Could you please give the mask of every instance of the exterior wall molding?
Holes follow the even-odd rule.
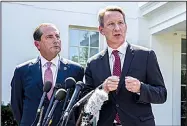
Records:
[[[168,28],[180,23],[186,20],[186,6],[185,2],[147,2],[139,8],[142,15],[147,21],[148,23],[148,27],[150,31],[150,34],[154,34],[160,31],[165,30]],[[172,30],[171,28],[170,30]]]
[[[147,2],[147,3],[143,5],[139,8],[142,13],[142,16],[145,16],[149,14],[160,7],[168,3],[169,2]]]
[[[150,30],[151,34],[157,33],[158,32],[162,30],[170,27],[181,22],[185,21],[186,19],[186,12],[184,12],[180,14],[175,16],[176,17],[172,17],[168,19],[161,22],[160,23],[150,27]]]

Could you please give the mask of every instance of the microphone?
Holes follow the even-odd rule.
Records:
[[[52,97],[51,97],[49,105],[46,112],[43,120],[42,125],[43,126],[45,122],[47,119],[47,117],[49,113],[53,103],[55,96],[57,90],[63,87],[62,86],[60,83],[56,83],[56,84],[53,91]]]
[[[81,104],[86,102],[91,96],[93,94],[94,90],[93,90],[90,92],[82,98],[76,103],[75,103],[73,107],[77,107],[81,105]]]
[[[71,93],[71,88],[75,87],[76,83],[75,79],[71,77],[68,77],[65,81],[65,88],[67,91],[66,97],[64,103],[63,107],[62,112],[64,111],[67,104],[67,102],[69,99],[69,97]]]
[[[46,95],[50,90],[52,86],[52,82],[48,81],[46,81],[43,88],[43,94],[40,101],[37,111],[34,122],[33,122],[31,126],[33,126],[37,119],[40,114],[43,103]]]
[[[48,114],[47,120],[44,125],[45,126],[49,124],[50,125],[52,123],[52,120],[50,121],[51,118],[53,113],[57,105],[57,104],[59,101],[62,101],[64,98],[66,94],[66,90],[65,89],[58,89],[55,95],[55,98],[56,100],[54,102],[50,112],[49,115]],[[50,122],[49,121],[50,121]],[[50,124],[49,123],[50,123]]]
[[[101,90],[97,89],[95,91],[88,100],[89,101],[85,104],[84,109],[83,115],[82,117],[81,126],[89,126],[90,124],[90,122],[94,121],[92,120],[95,115],[99,112],[100,109],[101,111],[101,106],[102,106],[104,102],[108,100],[108,95],[102,88]]]
[[[69,118],[67,118],[68,116],[69,115],[70,117],[69,113],[70,115],[70,111],[77,99],[81,90],[82,90],[83,86],[84,83],[82,81],[78,81],[75,86],[75,90],[69,103],[64,113],[63,117],[63,121],[61,125],[62,126],[63,126],[64,122],[66,124],[68,120],[65,120]]]
[[[77,107],[81,105],[81,104],[86,102],[91,96],[94,92],[96,89],[101,89],[102,89],[103,84],[99,85],[98,88],[97,86],[95,90],[90,91],[90,92],[83,97],[76,103],[75,103],[73,107]]]
[[[39,120],[37,124],[37,126],[40,126],[42,118],[44,107],[43,105],[40,113]]]
[[[108,100],[108,94],[102,89],[103,90],[96,89],[95,91],[91,96],[85,106],[84,109],[86,113],[91,113],[92,115],[96,115],[99,110],[101,109],[101,105],[102,106],[104,102]]]
[[[65,109],[67,105],[68,100],[69,102],[70,96],[72,93],[72,88],[75,87],[76,82],[74,78],[70,77],[68,77],[65,81],[65,88],[67,91],[63,106],[61,115],[62,115],[57,125],[61,124],[59,123],[62,122],[63,118],[63,116]]]
[[[76,82],[74,78],[72,77],[68,77],[67,79],[66,77],[65,84],[65,89],[73,88],[76,84]]]

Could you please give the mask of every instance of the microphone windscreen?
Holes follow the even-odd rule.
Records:
[[[96,89],[94,92],[88,100],[88,101],[84,106],[84,110],[82,116],[81,125],[79,126],[90,126],[91,122],[93,122],[93,119],[95,118],[92,118],[96,116],[101,109],[102,106],[105,101],[108,100],[108,95],[103,89],[101,90],[97,88]]]
[[[65,81],[65,89],[67,89],[75,87],[76,82],[74,78],[72,77],[68,77]]]
[[[60,83],[56,83],[54,88],[58,89],[62,88],[62,85]]]
[[[78,81],[76,84],[76,86],[79,86],[81,90],[82,89],[84,88],[84,83],[82,81]]]
[[[59,101],[63,100],[65,98],[66,94],[66,90],[61,88],[62,89],[58,89],[55,95],[55,99]]]
[[[87,103],[84,107],[85,114],[86,113],[91,113],[92,116],[93,114],[93,116],[97,114],[99,111],[100,109],[101,111],[101,106],[102,106],[104,102],[108,100],[108,95],[104,90],[96,89],[95,91],[89,99]]]
[[[43,92],[47,92],[47,94],[50,90],[52,86],[52,82],[48,81],[46,81],[43,87]]]

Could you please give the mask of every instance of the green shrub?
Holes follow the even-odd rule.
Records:
[[[18,126],[16,121],[14,119],[11,109],[10,104],[5,105],[1,104],[1,125],[4,126]]]

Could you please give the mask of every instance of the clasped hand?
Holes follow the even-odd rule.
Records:
[[[139,80],[135,78],[128,76],[126,76],[125,79],[125,86],[128,91],[135,93],[140,93],[140,88],[141,84]],[[109,77],[104,81],[103,86],[104,91],[108,93],[111,91],[113,91],[117,89],[119,84],[119,77],[117,76],[111,76]]]

